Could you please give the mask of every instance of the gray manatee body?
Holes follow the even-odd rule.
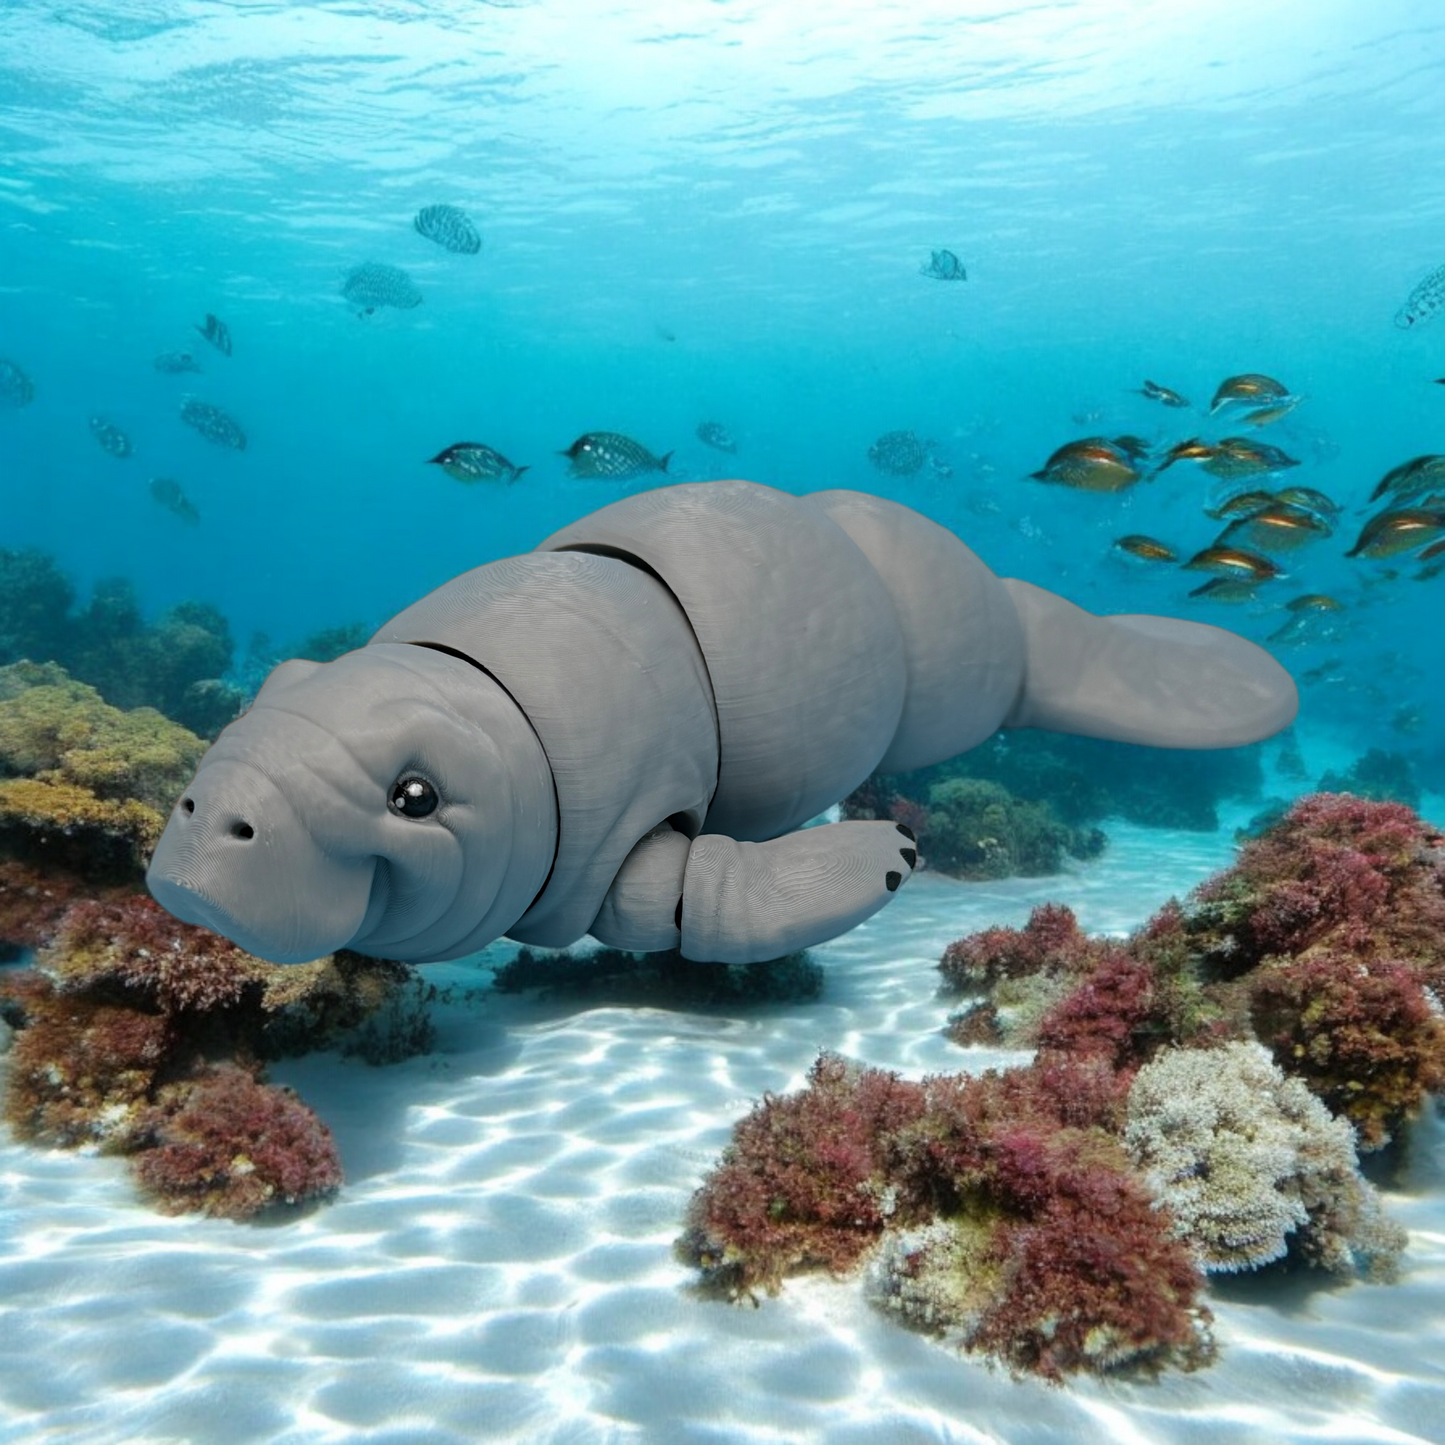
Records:
[[[325,665],[293,660],[273,671],[249,711],[220,734],[170,820],[147,873],[152,894],[169,910],[274,961],[303,961],[340,948],[418,962],[462,956],[500,937],[560,948],[588,933],[614,946],[736,963],[769,958],[836,936],[883,907],[917,862],[911,836],[890,822],[851,822],[800,828],[876,771],[898,772],[942,761],[981,743],[1001,727],[1033,727],[1177,748],[1231,747],[1271,735],[1294,719],[1298,698],[1290,677],[1263,649],[1216,627],[1151,616],[1096,617],[1029,583],[998,578],[952,533],[899,504],[849,490],[795,496],[744,481],[673,485],[619,500],[551,536],[536,550],[461,574],[386,623],[367,646]]]

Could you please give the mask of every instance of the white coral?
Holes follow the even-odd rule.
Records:
[[[1334,1117],[1301,1081],[1285,1076],[1258,1043],[1242,1042],[1205,1050],[1168,1049],[1138,1073],[1129,1096],[1124,1142],[1156,1198],[1174,1217],[1176,1234],[1191,1246],[1201,1267],[1212,1272],[1251,1269],[1285,1255],[1291,1234],[1307,1258],[1335,1271],[1359,1267],[1387,1274],[1404,1245],[1404,1233],[1384,1217],[1374,1188],[1359,1175],[1352,1131],[1346,1120]]]

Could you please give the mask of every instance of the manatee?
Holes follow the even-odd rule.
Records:
[[[1028,582],[997,577],[952,533],[900,504],[846,489],[797,496],[741,480],[660,487],[610,504],[545,539],[533,552],[489,563],[456,577],[385,623],[368,644],[327,663],[285,661],[266,680],[249,711],[222,731],[172,813],[147,873],[153,896],[180,919],[210,927],[267,960],[301,962],[340,948],[421,963],[463,956],[500,937],[560,948],[588,934],[614,947],[726,962],[762,961],[838,936],[880,910],[913,873],[913,836],[894,822],[854,821],[802,827],[871,775],[920,768],[974,748],[1002,728],[1039,728],[1174,748],[1207,749],[1254,742],[1287,727],[1298,709],[1294,682],[1264,649],[1215,626],[1146,615],[1095,616]]]

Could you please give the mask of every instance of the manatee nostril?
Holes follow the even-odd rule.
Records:
[[[250,840],[254,838],[254,829],[250,824],[243,822],[238,822],[232,826],[231,832],[234,837],[244,840]]]
[[[182,800],[181,807],[188,815],[194,814],[195,808],[195,803],[192,798],[187,797]]]

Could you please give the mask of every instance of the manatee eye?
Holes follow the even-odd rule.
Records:
[[[392,811],[408,818],[424,818],[433,813],[438,806],[439,796],[434,786],[424,778],[413,774],[403,774],[393,785],[390,792],[389,805]]]

